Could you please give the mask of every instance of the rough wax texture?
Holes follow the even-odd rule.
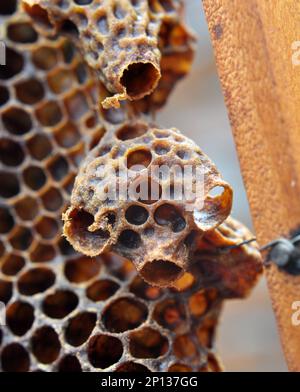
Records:
[[[190,248],[186,245],[186,238],[192,230],[198,230],[202,234],[221,224],[230,214],[232,202],[232,189],[221,177],[215,166],[194,142],[184,136],[176,129],[162,129],[141,121],[131,121],[124,124],[116,131],[107,133],[97,147],[93,149],[81,166],[72,194],[71,207],[64,216],[65,224],[64,233],[76,250],[91,256],[95,256],[109,250],[113,250],[133,261],[137,269],[149,283],[165,286],[171,284],[188,269]],[[214,190],[218,190],[217,194],[213,195]]]
[[[81,50],[89,66],[95,70],[99,78],[113,95],[106,97],[103,102],[103,108],[119,107],[119,100],[138,100],[154,92],[152,96],[139,103],[138,108],[147,111],[156,109],[163,105],[177,80],[188,73],[193,59],[193,45],[194,37],[186,28],[182,19],[182,2],[175,0],[163,2],[149,0],[95,0],[84,4],[71,0],[23,0],[24,8],[34,21],[37,28],[44,34],[60,34],[64,33],[72,37]]]

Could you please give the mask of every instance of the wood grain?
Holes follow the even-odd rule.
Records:
[[[214,48],[219,74],[240,161],[241,168],[250,204],[251,211],[257,237],[261,245],[281,236],[289,236],[291,232],[300,227],[300,66],[292,65],[292,43],[300,40],[300,2],[296,0],[203,0],[204,7]],[[291,306],[294,301],[300,300],[300,277],[290,276],[273,266],[266,271],[268,284],[288,366],[291,371],[300,371],[300,326],[293,326],[291,320],[292,311]]]

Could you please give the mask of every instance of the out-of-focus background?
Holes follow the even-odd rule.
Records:
[[[159,115],[159,122],[163,125],[176,127],[192,138],[215,163],[225,179],[231,184],[234,190],[234,197],[233,216],[253,229],[249,209],[230,126],[217,74],[214,57],[207,26],[202,7],[201,0],[186,0],[187,12],[187,22],[196,32],[199,39],[196,58],[191,74],[177,88],[170,99],[167,106]],[[264,277],[247,300],[229,300],[225,306],[219,330],[217,345],[227,371],[287,371],[280,345],[274,317]]]

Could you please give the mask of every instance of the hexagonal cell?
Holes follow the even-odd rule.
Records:
[[[139,137],[143,135],[148,131],[148,127],[143,123],[138,123],[136,124],[132,124],[126,125],[122,127],[118,130],[116,134],[117,138],[123,141],[129,140],[132,139]]]
[[[9,209],[3,206],[0,206],[0,234],[5,234],[9,232],[14,226],[14,219]]]
[[[25,265],[25,259],[21,256],[13,253],[11,254],[7,254],[4,259],[2,263],[2,271],[5,275],[12,276],[16,275]]]
[[[55,94],[59,94],[70,89],[75,81],[74,75],[70,70],[66,69],[58,69],[48,75],[48,83],[50,88]]]
[[[19,292],[24,295],[29,296],[46,291],[50,287],[54,284],[55,280],[55,275],[50,269],[46,268],[38,267],[40,268],[34,268],[29,270],[22,274],[18,280],[17,284]]]
[[[147,327],[140,330],[131,333],[129,337],[129,345],[130,353],[136,358],[157,358],[162,356],[167,353],[169,346],[168,339],[164,336],[158,331],[152,328]]]
[[[57,103],[58,102],[52,101],[48,101],[36,109],[36,114],[37,118],[41,124],[42,125],[46,127],[51,127],[56,125],[62,120],[63,116],[61,109]]]
[[[80,140],[81,136],[77,128],[73,123],[69,122],[66,124],[57,131],[54,135],[56,141],[59,145],[60,146],[64,148],[70,148],[76,145]]]
[[[192,358],[198,355],[197,349],[195,344],[190,336],[186,335],[181,335],[183,336],[176,337],[173,343],[173,347],[174,353],[179,359],[190,358]]]
[[[89,299],[95,302],[101,301],[105,301],[116,293],[120,286],[115,282],[111,280],[107,279],[103,279],[95,282],[88,287],[86,291],[86,294]]]
[[[55,181],[60,181],[68,174],[69,170],[69,165],[66,159],[62,156],[56,156],[48,165],[48,169],[52,177]]]
[[[141,302],[135,299],[127,297],[123,297],[116,300],[107,307],[104,311],[102,315],[102,320],[107,330],[111,332],[115,332],[119,333],[124,332],[128,330],[135,329],[145,321],[148,315],[148,310],[146,306]]]
[[[149,216],[149,212],[144,207],[137,205],[132,205],[127,209],[125,214],[126,220],[130,223],[134,225],[143,225],[148,220]]]
[[[0,197],[6,198],[11,198],[15,196],[20,192],[20,188],[19,181],[16,175],[15,174],[2,171],[0,171],[0,181],[1,185],[0,190]]]
[[[46,216],[42,216],[39,220],[35,227],[36,227],[36,231],[45,239],[51,239],[55,237],[58,233],[59,227],[58,221],[53,218]]]
[[[7,28],[7,34],[9,39],[14,42],[26,44],[27,43],[33,43],[37,41],[38,36],[36,32],[33,28],[31,24],[27,22],[17,22],[15,23],[10,23]]]
[[[32,352],[38,361],[44,364],[49,364],[53,362],[58,358],[60,351],[61,347],[59,339],[57,334],[53,328],[48,326],[44,326],[36,330],[33,334],[31,341]]]
[[[24,104],[33,105],[37,103],[43,99],[45,93],[43,85],[40,81],[34,78],[31,78],[24,81],[20,82],[19,82],[15,85],[16,95],[19,100]]]
[[[45,184],[47,179],[45,174],[43,170],[39,167],[37,166],[29,166],[24,170],[23,175],[24,181],[27,186],[31,189],[35,191],[36,191],[42,188]]]
[[[130,286],[130,291],[135,295],[146,300],[155,300],[159,298],[163,293],[161,289],[157,287],[151,286],[144,281],[140,276],[136,276]]]
[[[39,263],[52,261],[55,257],[56,255],[56,251],[53,245],[49,244],[41,243],[37,243],[30,252],[29,256],[32,262],[39,262]]]
[[[142,241],[140,235],[134,231],[132,230],[126,229],[128,230],[124,230],[120,235],[118,239],[118,243],[124,247],[126,248],[133,249],[138,249],[141,245]]]
[[[80,283],[88,281],[97,276],[100,272],[101,264],[100,258],[92,258],[85,256],[81,256],[80,258],[74,259],[69,260],[65,263],[64,270],[65,275],[68,280],[73,283]]]
[[[49,139],[46,135],[40,133],[33,136],[32,138],[28,140],[27,145],[29,151],[32,157],[37,160],[40,161],[44,159],[50,155],[52,151],[52,147],[51,143]]]
[[[17,343],[11,343],[3,348],[1,355],[1,359],[2,367],[3,371],[8,372],[25,372],[29,371],[30,365],[30,361],[29,354],[21,344]]]
[[[71,291],[67,290],[57,290],[52,294],[48,295],[44,300],[42,306],[43,311],[48,317],[58,319],[62,319],[74,310],[77,306],[79,301],[77,295]]]
[[[82,312],[77,315],[70,320],[65,331],[65,338],[67,343],[71,345],[76,347],[80,346],[86,342],[91,334],[96,324],[97,316],[95,313],[89,312]]]
[[[118,362],[121,357],[123,353],[123,349],[122,342],[118,338],[111,336],[100,334],[92,337],[89,341],[87,351],[89,360],[93,367],[103,369],[107,368],[112,365]]]
[[[54,48],[44,46],[46,47],[39,47],[33,52],[32,56],[32,60],[35,65],[39,68],[43,70],[48,70],[54,67],[57,63],[57,50]]]
[[[5,105],[8,101],[10,97],[9,90],[4,86],[0,86],[0,106],[1,106]]]
[[[32,220],[36,217],[39,212],[39,207],[37,201],[31,197],[30,196],[26,196],[20,200],[15,204],[15,209],[17,214],[21,219],[25,221]]]
[[[26,332],[30,330],[34,321],[34,310],[32,306],[28,303],[21,301],[17,301],[9,305],[9,306],[6,310],[6,321],[9,328],[15,335],[19,336],[23,336]]]
[[[80,372],[82,371],[80,363],[76,356],[70,354],[65,356],[60,360],[58,367],[58,372],[62,372],[71,373]]]
[[[42,195],[42,201],[45,208],[49,211],[56,211],[60,209],[63,205],[63,198],[60,192],[57,188],[51,187]]]
[[[190,297],[188,302],[190,311],[193,316],[198,317],[202,316],[206,311],[208,307],[208,303],[205,294],[205,290],[201,290],[196,293]]]
[[[24,64],[24,60],[22,55],[16,51],[9,47],[6,47],[6,65],[0,67],[0,80],[5,80],[9,79],[13,77],[22,71]]]
[[[7,131],[14,135],[21,136],[27,133],[31,130],[32,126],[32,122],[29,112],[28,114],[25,110],[18,107],[10,107],[2,114],[2,118],[3,124]],[[1,67],[2,69],[7,67]]]
[[[176,299],[167,299],[156,305],[153,314],[153,318],[157,323],[165,328],[169,329],[178,333],[182,330],[184,330],[187,324],[187,319],[184,305]]]
[[[0,279],[0,301],[6,304],[7,304],[11,297],[13,288],[12,282],[7,281]]]
[[[130,151],[126,158],[127,160],[127,168],[131,170],[138,171],[140,171],[147,168],[150,164],[152,160],[152,156],[151,152],[147,149],[143,147],[144,148],[136,148],[132,151]]]
[[[13,248],[17,250],[21,250],[23,251],[27,250],[30,246],[33,240],[33,237],[30,229],[26,227],[19,226],[14,233],[10,240],[10,242]]]
[[[174,206],[170,204],[166,203],[159,206],[156,210],[154,214],[154,218],[157,224],[161,225],[162,226],[170,226],[173,232],[177,233],[185,229],[186,225],[185,219],[183,217],[179,210]]]
[[[9,166],[15,167],[20,165],[23,162],[24,158],[24,152],[22,148],[19,143],[16,142],[7,138],[1,138],[0,141],[0,160],[4,165]]]
[[[186,291],[192,288],[195,283],[195,277],[191,274],[187,272],[185,272],[182,277],[175,281],[171,290],[182,292]]]
[[[89,109],[89,106],[86,98],[84,94],[80,92],[76,92],[76,93],[68,97],[65,101],[66,108],[70,116],[74,121],[78,121]]]

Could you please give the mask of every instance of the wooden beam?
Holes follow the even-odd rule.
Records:
[[[240,161],[241,168],[247,192],[257,237],[260,244],[263,245],[280,236],[289,236],[293,230],[298,229],[300,224],[300,66],[292,62],[293,50],[298,46],[293,42],[300,41],[300,0],[203,0],[204,7],[214,48],[218,70]],[[300,277],[291,276],[273,266],[266,271],[269,288],[285,354],[289,369],[293,371],[300,371],[300,327],[292,325],[292,303],[300,299]]]

